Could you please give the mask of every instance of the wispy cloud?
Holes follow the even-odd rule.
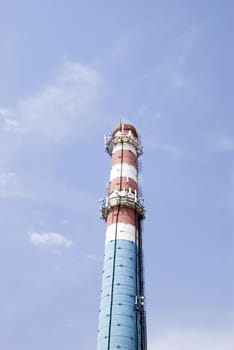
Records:
[[[103,80],[101,76],[93,67],[70,61],[66,61],[58,69],[54,78],[39,91],[28,97],[19,101],[15,108],[0,108],[0,129],[5,131],[26,134],[35,134],[48,140],[59,140],[69,136],[74,133],[81,138],[86,130],[97,124],[99,116],[98,113],[98,106],[100,101],[104,94],[105,89]]]
[[[206,139],[208,146],[209,150],[217,152],[229,152],[234,151],[234,138],[231,137],[227,135],[216,133],[218,132],[211,132],[206,135]]]
[[[217,140],[215,147],[217,151],[224,152],[234,151],[234,139],[230,137],[226,136],[220,136]]]
[[[225,331],[213,331],[200,330],[196,329],[192,330],[185,329],[183,330],[180,329],[176,330],[168,330],[167,332],[160,334],[154,338],[149,339],[149,348],[153,349],[164,350],[188,350],[206,350],[210,349],[215,350],[229,350],[233,349],[234,344],[233,343],[234,340],[231,332]]]
[[[102,261],[102,257],[99,256],[95,254],[84,253],[84,257],[89,260],[91,261],[98,262]]]
[[[164,81],[169,87],[169,85],[175,88],[181,88],[185,87],[189,84],[188,79],[182,71],[182,69],[178,64],[169,62],[167,63],[164,62],[150,69],[144,74],[143,79],[151,79],[155,80],[156,79],[159,81]]]
[[[144,139],[144,145],[150,148],[158,149],[160,151],[166,152],[172,155],[173,157],[178,158],[181,156],[181,152],[179,148],[175,146],[171,145],[161,142],[156,139],[151,137],[148,137]]]
[[[6,172],[2,171],[1,173],[0,171],[0,196],[7,196],[11,194],[15,186],[16,182],[15,178],[16,176],[17,175],[13,172]]]
[[[70,248],[72,244],[72,241],[68,239],[63,235],[58,233],[52,232],[33,232],[29,234],[29,241],[33,244],[39,246],[59,247],[66,248]]]
[[[191,26],[178,36],[173,42],[169,43],[168,48],[168,52],[167,59],[160,62],[153,66],[144,74],[143,79],[152,80],[158,81],[163,83],[163,88],[172,89],[179,89],[184,88],[190,85],[190,79],[186,71],[186,67],[190,57],[191,51],[196,41],[201,30],[200,26]],[[166,90],[163,90],[164,95]]]

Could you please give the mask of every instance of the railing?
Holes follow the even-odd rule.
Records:
[[[100,212],[101,216],[100,217],[105,220],[106,220],[109,212],[111,208],[115,207],[120,205],[128,207],[135,210],[137,214],[140,219],[144,219],[145,217],[145,213],[144,202],[143,198],[136,199],[129,196],[128,194],[124,195],[117,194],[117,195],[110,197],[104,198],[99,201],[100,203]]]
[[[119,143],[128,143],[133,145],[136,149],[137,155],[139,156],[143,154],[143,146],[142,146],[140,138],[137,138],[135,137],[131,134],[126,134],[124,132],[114,136],[111,134],[105,135],[104,138],[105,148],[106,152],[110,155],[112,155],[113,147]]]

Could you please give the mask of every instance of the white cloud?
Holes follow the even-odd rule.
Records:
[[[217,140],[216,146],[216,150],[223,152],[234,151],[234,139],[230,138],[232,137],[224,136],[220,136]]]
[[[156,66],[153,67],[146,72],[143,77],[143,80],[153,80],[160,83],[161,82],[165,82],[165,87],[163,84],[163,87],[179,89],[183,88],[189,85],[189,81],[188,79],[183,72],[183,70],[180,63],[179,64],[180,59],[176,59],[172,62],[171,61],[167,62],[164,62],[160,63]],[[164,93],[166,92],[163,89]]]
[[[178,147],[164,143],[158,141],[154,138],[150,137],[146,137],[144,140],[144,145],[150,147],[150,148],[154,148],[170,154],[176,158],[180,157],[181,156],[181,152]]]
[[[129,38],[128,36],[123,36],[118,38],[114,45],[110,59],[111,63],[117,64],[122,62],[127,59],[134,49],[134,45],[135,45],[133,38]]]
[[[43,233],[36,232],[32,232],[34,233],[30,233],[29,238],[30,242],[35,245],[46,246],[59,247],[70,248],[72,244],[72,241],[68,239],[64,236],[61,234],[56,233],[52,232],[41,232]]]
[[[173,67],[171,70],[171,79],[175,87],[180,88],[182,88],[188,85],[188,81],[184,74],[183,75],[182,71],[178,69],[180,68]]]
[[[179,329],[177,330],[169,330],[154,337],[149,337],[148,345],[149,349],[166,350],[225,350],[232,350],[234,345],[233,342],[233,337],[231,332],[219,330],[215,331],[210,331],[195,329],[196,330],[186,329]]]
[[[99,256],[95,254],[84,253],[84,257],[89,260],[92,261],[98,262],[102,261],[102,257]]]
[[[59,224],[63,225],[67,225],[68,224],[68,220],[66,219],[64,219],[60,221]]]
[[[100,118],[98,111],[99,104],[105,92],[104,82],[101,76],[93,67],[81,64],[76,62],[66,61],[58,69],[54,79],[33,95],[19,101],[15,108],[0,108],[0,128],[5,131],[12,131],[23,134],[33,134],[51,140],[59,140],[74,134],[79,138],[83,137],[84,132],[97,125]]]
[[[162,82],[161,89],[163,93],[163,99],[166,93],[165,86],[167,90],[175,89],[178,90],[187,87],[191,85],[191,74],[185,73],[190,57],[191,52],[201,32],[202,26],[201,24],[197,26],[190,25],[186,30],[170,43],[168,43],[168,52],[167,59],[158,62],[158,64],[152,67],[144,74],[143,79],[150,80],[154,80],[157,82]],[[157,100],[159,97],[157,95]]]
[[[211,132],[206,135],[206,137],[209,150],[219,152],[229,152],[234,151],[234,138],[231,137],[223,134],[220,134],[216,132]]]
[[[10,195],[10,194],[14,188],[16,183],[15,176],[17,175],[13,172],[6,172],[2,171],[1,173],[0,171],[0,196],[6,196]]]

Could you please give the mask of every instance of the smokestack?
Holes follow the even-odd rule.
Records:
[[[107,152],[111,157],[112,164],[110,174],[110,179],[108,191],[108,197],[101,200],[101,216],[106,222],[106,229],[104,263],[102,279],[101,300],[99,312],[99,322],[98,331],[97,350],[108,350],[112,349],[133,350],[147,350],[146,333],[146,324],[144,298],[143,264],[142,243],[142,221],[145,215],[145,211],[142,198],[139,198],[138,171],[138,158],[142,153],[142,147],[135,127],[129,124],[121,124],[117,125],[112,134],[105,137],[105,147]]]

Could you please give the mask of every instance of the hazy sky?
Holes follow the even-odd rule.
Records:
[[[120,0],[116,1],[34,0],[1,0],[0,5],[0,265],[1,272],[0,295],[0,348],[8,350],[94,350],[96,341],[104,246],[105,224],[99,219],[98,198],[105,196],[111,161],[104,150],[103,135],[111,131],[121,119],[133,123],[141,134],[144,147],[142,180],[147,214],[144,232],[144,242],[149,350],[229,350],[233,348],[233,306],[232,283],[233,245],[232,240],[234,205],[234,139],[233,76],[234,48],[233,41],[234,1],[167,0],[159,1]]]

